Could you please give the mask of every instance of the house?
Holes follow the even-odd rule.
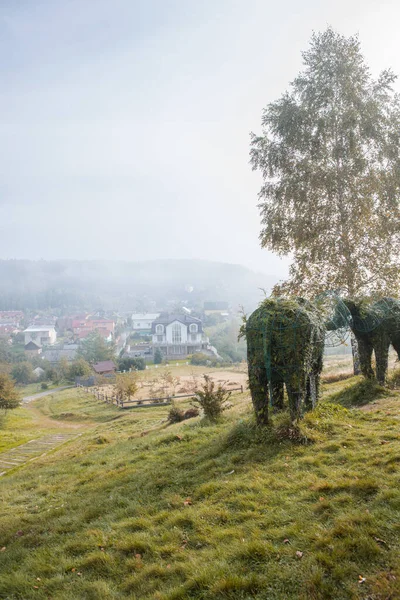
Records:
[[[113,320],[97,317],[92,317],[85,315],[84,316],[73,319],[71,325],[74,337],[76,340],[85,339],[91,332],[96,331],[107,341],[113,341],[115,330],[115,324]]]
[[[5,325],[7,324],[14,325],[17,327],[19,326],[24,317],[24,313],[21,311],[0,311],[0,324]]]
[[[24,349],[26,353],[30,356],[40,355],[42,351],[42,350],[41,346],[36,343],[32,341],[31,341],[26,344],[25,343]]]
[[[160,313],[135,313],[131,315],[132,322],[132,326],[133,332],[139,333],[141,335],[151,335],[153,322],[160,316]]]
[[[23,331],[25,338],[25,347],[31,341],[40,346],[48,345],[52,345],[56,342],[57,336],[54,326],[38,325],[32,325]]]
[[[115,373],[116,369],[116,366],[113,361],[109,360],[107,361],[101,361],[93,365],[93,368],[97,374],[102,375],[107,375]]]
[[[201,320],[186,314],[173,314],[169,315],[162,315],[152,323],[152,336],[153,350],[160,349],[164,356],[170,356],[173,358],[185,358],[189,355],[198,352],[207,352],[209,348],[208,338],[204,336]]]
[[[66,359],[69,363],[76,359],[79,346],[75,344],[65,344],[64,346],[57,348],[46,349],[43,353],[42,358],[47,361],[54,365],[60,362],[61,359]]]

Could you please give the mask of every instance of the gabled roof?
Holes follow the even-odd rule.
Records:
[[[157,319],[160,315],[160,313],[133,313],[131,316],[132,320],[146,320],[151,321]]]
[[[102,373],[116,370],[116,366],[113,361],[109,360],[110,361],[101,361],[93,365],[93,369],[98,373]]]
[[[37,350],[41,349],[41,346],[32,341],[29,342],[29,343],[25,345],[24,349],[27,350]]]
[[[50,331],[55,329],[53,325],[46,325],[38,326],[32,325],[34,326],[29,326],[28,328],[24,330],[24,334],[26,332],[35,332],[46,331]]]
[[[186,326],[188,326],[193,323],[198,324],[198,331],[201,332],[202,330],[202,321],[199,319],[186,314],[174,314],[166,315],[164,312],[160,317],[153,322],[152,327],[152,332],[155,332],[155,328],[157,324],[162,324],[166,326],[176,321],[180,322]]]

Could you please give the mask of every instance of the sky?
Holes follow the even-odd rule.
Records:
[[[196,258],[238,263],[281,279],[286,276],[289,262],[259,248],[260,219],[256,200],[261,183],[260,175],[249,166],[249,133],[260,132],[261,111],[270,102],[278,99],[301,68],[301,51],[307,49],[311,34],[330,25],[347,36],[358,32],[364,54],[374,76],[388,66],[400,74],[398,42],[399,0],[272,0],[18,0],[1,0],[0,9],[0,258],[141,260],[163,258]]]

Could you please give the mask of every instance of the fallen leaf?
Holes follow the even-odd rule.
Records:
[[[39,586],[35,586],[37,585],[33,586],[34,589],[39,589]]]
[[[290,543],[289,538],[288,540],[287,538],[283,540],[283,543],[287,544]]]
[[[172,568],[171,567],[171,565],[169,564],[165,567],[168,569]]]
[[[284,467],[289,467],[289,464],[288,463],[284,463]]]
[[[366,578],[360,575],[359,574],[359,578],[358,583],[361,584],[365,582],[366,580]]]
[[[41,578],[37,577],[37,579],[36,577],[37,581],[41,581]]]
[[[296,551],[296,555],[299,559],[303,557],[303,552],[300,551]]]
[[[76,568],[72,568],[71,571],[71,572],[75,572],[76,570]]]
[[[81,572],[77,572],[77,575],[80,576],[83,574]]]
[[[386,541],[384,541],[384,540],[377,537],[374,537],[374,538],[377,543],[381,543],[382,544],[387,545]]]
[[[182,440],[183,439],[182,436],[181,436],[177,434],[176,433],[176,437],[178,440]]]
[[[319,501],[321,502],[325,501],[325,498],[321,496],[320,498],[319,496]]]
[[[135,557],[137,560],[141,560],[142,557],[141,554],[137,553],[136,555],[135,553]]]
[[[386,440],[381,440],[380,443],[382,445],[387,444],[390,442]]]
[[[0,550],[2,552],[6,551],[6,547],[2,547]]]
[[[18,531],[17,531],[16,535],[20,537],[24,535],[24,532],[20,530]]]
[[[227,473],[226,474],[226,475],[230,475],[236,472],[234,471],[236,470],[233,470]]]
[[[184,502],[183,504],[186,506],[191,505],[192,505],[192,501],[190,497],[188,497]]]

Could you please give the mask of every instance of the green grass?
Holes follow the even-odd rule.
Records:
[[[235,405],[218,424],[206,425],[197,419],[171,426],[162,423],[166,416],[166,407],[124,412],[70,391],[57,394],[50,404],[42,400],[37,405],[44,419],[60,420],[61,412],[72,412],[71,421],[91,426],[83,436],[35,462],[35,469],[23,468],[1,479],[3,503],[0,512],[0,570],[0,597],[8,600],[37,599],[109,599],[128,598],[144,600],[212,599],[307,600],[379,600],[400,598],[399,517],[400,504],[398,415],[345,409],[341,404],[348,403],[347,381],[325,387],[325,395],[336,402],[323,401],[315,412],[307,416],[299,430],[290,426],[286,414],[275,416],[271,427],[262,432],[254,426],[246,393],[231,397]],[[391,401],[400,401],[397,391],[392,391]],[[349,382],[356,387],[362,385],[357,379]]]
[[[18,392],[20,399],[27,396],[31,396],[40,393],[42,393],[55,388],[71,384],[68,382],[64,382],[56,384],[48,383],[48,389],[43,390],[41,387],[41,382],[37,382],[24,385],[17,385],[16,388]]]

